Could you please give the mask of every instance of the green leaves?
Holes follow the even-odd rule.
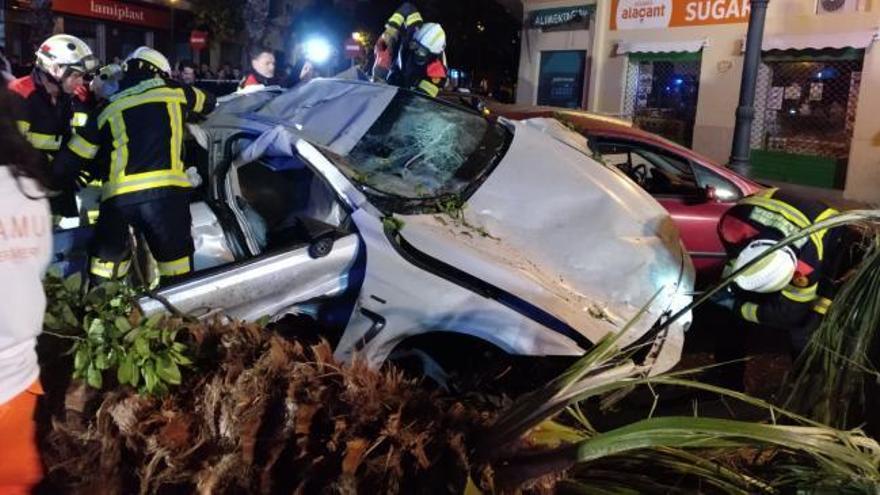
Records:
[[[179,368],[172,358],[165,356],[159,356],[156,362],[156,372],[158,377],[162,380],[170,384],[177,385],[181,384],[181,374]]]
[[[82,279],[77,275],[62,281],[60,277],[49,275],[44,282],[48,302],[44,325],[46,329],[76,339],[71,351],[74,355],[74,378],[84,380],[90,387],[98,389],[116,384],[133,387],[143,394],[162,394],[182,382],[181,367],[191,366],[193,362],[187,355],[188,347],[177,340],[181,322],[160,314],[145,318],[139,315],[135,305],[137,294],[132,289],[117,283],[108,283],[94,288],[82,295]]]

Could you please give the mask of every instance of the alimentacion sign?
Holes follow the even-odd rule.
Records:
[[[581,5],[568,7],[544,9],[532,11],[530,15],[530,26],[535,29],[552,28],[560,27],[575,24],[585,24],[595,9],[595,5]]]
[[[651,29],[719,24],[747,23],[751,10],[750,0],[612,0],[611,30]]]

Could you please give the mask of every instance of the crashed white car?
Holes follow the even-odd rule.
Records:
[[[690,303],[694,269],[665,210],[637,185],[589,157],[582,137],[548,121],[522,122],[488,119],[475,112],[390,86],[335,79],[318,79],[286,92],[268,90],[235,98],[223,104],[195,133],[207,150],[203,198],[193,203],[196,273],[187,281],[159,292],[181,311],[201,316],[220,313],[247,320],[296,314],[318,315],[323,307],[344,301],[336,357],[348,361],[357,352],[376,367],[416,336],[427,334],[480,339],[514,356],[580,356],[605,335],[618,331],[657,294],[646,315],[623,338],[622,345],[642,344],[656,373],[677,363],[691,315],[680,319],[657,336],[656,323]],[[147,314],[164,310],[158,301],[145,298],[140,304]]]

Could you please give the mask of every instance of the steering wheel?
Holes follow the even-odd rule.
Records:
[[[647,168],[645,164],[639,164],[632,168],[630,172],[631,177],[642,187],[646,186],[648,181],[648,173]]]

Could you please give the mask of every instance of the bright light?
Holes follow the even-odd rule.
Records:
[[[327,40],[322,38],[313,38],[306,41],[303,46],[306,59],[315,64],[322,64],[328,61],[332,54],[333,49]]]
[[[360,43],[364,43],[365,41],[365,35],[361,32],[355,31],[357,32],[353,32],[351,36],[356,42]]]

